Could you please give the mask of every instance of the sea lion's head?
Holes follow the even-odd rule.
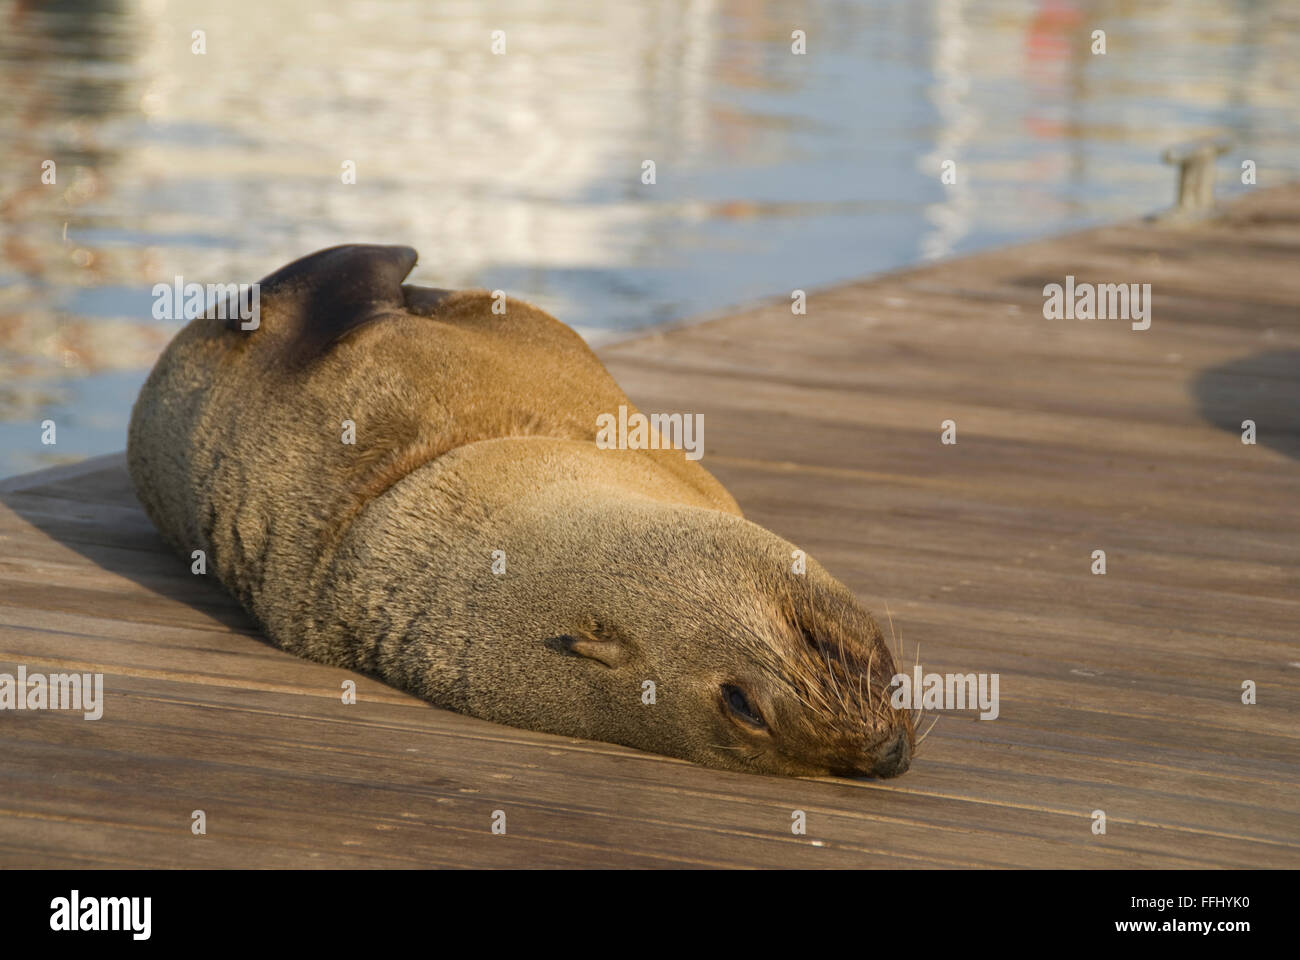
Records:
[[[793,545],[747,520],[717,511],[640,504],[581,520],[602,533],[579,570],[562,582],[551,580],[552,597],[574,626],[551,642],[555,654],[580,657],[572,693],[576,712],[603,717],[598,736],[716,767],[779,775],[893,777],[908,770],[916,742],[911,714],[890,705],[895,660],[878,624],[847,590],[810,557],[802,567]],[[593,683],[605,694],[601,707],[589,701]]]

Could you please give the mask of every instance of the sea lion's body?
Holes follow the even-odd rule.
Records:
[[[680,450],[610,450],[595,446],[597,417],[625,407],[635,410],[581,338],[554,319],[518,300],[493,313],[493,297],[399,286],[416,256],[406,248],[339,247],[295,263],[264,281],[260,325],[250,333],[217,318],[192,320],[164,353],[145,385],[131,417],[128,462],[137,493],[162,533],[185,555],[204,550],[210,569],[257,619],[277,645],[317,661],[376,674],[432,703],[523,728],[607,740],[744,770],[773,768],[736,756],[694,709],[755,658],[736,663],[723,645],[729,633],[764,636],[820,605],[832,604],[836,619],[879,634],[849,594],[813,563],[809,583],[789,582],[792,545],[742,519],[731,495]],[[791,717],[789,748],[809,761],[781,759],[776,772],[828,772],[844,761],[815,756],[822,748],[810,724]],[[911,726],[905,714],[879,713],[879,729],[910,756]],[[824,649],[828,670],[841,661],[868,674],[868,695],[885,663]],[[898,773],[865,748],[864,769]],[[656,703],[642,702],[643,681],[657,684]],[[735,591],[756,590],[756,603],[736,603]]]

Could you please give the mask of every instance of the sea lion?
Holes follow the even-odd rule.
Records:
[[[418,256],[408,247],[351,245],[320,251],[284,267],[260,282],[260,323],[252,331],[211,311],[183,328],[158,359],[133,408],[127,458],[133,484],[152,521],[185,556],[202,549],[217,576],[280,647],[325,664],[369,672],[440,707],[523,728],[618,743],[722,768],[787,775],[896,775],[908,768],[915,741],[912,717],[888,704],[894,661],[877,624],[846,589],[810,558],[803,573],[793,571],[794,545],[743,518],[735,501],[712,475],[678,450],[604,450],[595,443],[598,417],[632,404],[581,338],[553,317],[522,301],[496,299],[485,291],[449,291],[402,285]]]

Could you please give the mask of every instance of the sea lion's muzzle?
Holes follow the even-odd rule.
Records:
[[[901,775],[909,769],[914,750],[912,738],[907,729],[900,728],[892,739],[882,743],[874,753],[874,761],[871,754],[864,754],[858,762],[854,762],[842,768],[831,769],[831,775],[850,778],[868,777],[879,778],[891,778]]]
[[[886,778],[897,776],[905,772],[909,768],[913,750],[910,736],[906,729],[900,729],[891,743],[885,747],[870,771],[871,776]]]

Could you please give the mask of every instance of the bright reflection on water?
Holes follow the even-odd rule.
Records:
[[[1146,212],[1171,202],[1174,175],[1156,159],[1163,146],[1206,133],[1230,133],[1240,146],[1220,164],[1220,193],[1233,191],[1241,158],[1254,159],[1263,186],[1298,174],[1300,7],[1291,0],[1272,2],[1038,2],[667,0],[663,2],[358,0],[331,5],[315,0],[84,0],[80,2],[0,2],[0,476],[123,447],[129,406],[150,362],[179,324],[151,319],[151,287],[179,275],[197,283],[250,281],[315,248],[352,241],[413,244],[422,254],[415,278],[430,285],[496,287],[544,306],[592,339],[977,248]],[[43,419],[57,421],[58,446],[40,445]],[[808,55],[791,55],[791,30],[807,31]],[[957,186],[939,183],[942,161],[957,161]],[[1090,33],[1107,30],[1107,55],[1092,56]],[[41,184],[41,163],[57,161],[57,184]],[[491,31],[506,31],[506,55],[491,53]],[[193,30],[206,30],[206,56],[191,53]],[[657,184],[640,183],[645,159],[657,163]],[[356,185],[340,181],[345,160],[356,162]]]

